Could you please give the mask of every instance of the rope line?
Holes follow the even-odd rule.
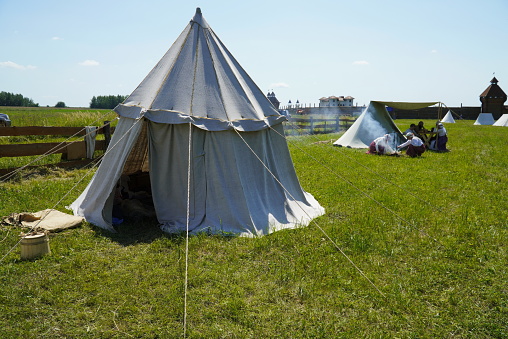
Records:
[[[286,188],[260,158],[235,128],[235,131],[249,149],[268,172],[279,184],[283,189],[294,201],[302,211],[306,214],[313,224],[317,226],[318,228],[324,235],[335,247],[352,265],[383,297],[387,297],[385,295],[366,275],[349,257],[338,245],[335,241],[333,241],[329,235],[319,225],[303,208],[298,201]]]
[[[39,219],[35,225],[31,227],[27,234],[20,238],[16,244],[12,246],[4,256],[0,260],[0,264],[18,245],[23,239],[36,229],[39,224],[45,219],[50,212],[54,209],[74,190],[84,179],[92,170],[100,164],[105,155],[115,148],[119,143],[142,119],[138,119],[121,137],[116,143],[109,147],[106,151],[88,170],[74,185],[68,192],[64,194],[62,198],[56,203],[53,206],[50,210]]]
[[[399,215],[394,211],[363,191],[346,178],[340,175],[331,168],[318,159],[313,156],[297,145],[288,141],[289,142],[315,161],[322,166],[328,170],[334,175],[338,178],[344,181],[359,192],[365,196],[370,199],[384,209],[392,214],[399,219],[420,232],[434,241],[441,245],[438,239],[431,236],[425,231],[421,229],[406,219]],[[274,129],[269,127],[282,137],[286,138]]]
[[[389,184],[405,192],[406,194],[410,190],[399,185],[388,179],[384,177],[380,174],[372,170],[352,157],[351,157],[344,152],[341,147],[333,147],[341,150],[337,152],[349,160],[360,166],[370,173],[380,178]],[[412,195],[412,197],[421,202],[424,203],[440,212],[445,212],[441,207],[434,205],[428,201],[423,199],[416,195]],[[319,139],[313,135],[309,135],[315,140],[319,141]],[[370,179],[363,177],[368,181],[372,183],[376,183]],[[351,165],[343,164],[352,169],[354,169]],[[296,125],[295,125],[298,131],[303,130]],[[293,126],[294,122],[289,122]],[[276,131],[279,135],[281,134]],[[299,134],[302,136],[304,134]]]
[[[3,182],[11,178],[18,173],[32,164],[47,157],[68,146],[67,144],[63,144],[72,138],[76,137],[81,132],[87,128],[83,126],[83,128],[74,134],[58,144],[35,159],[21,167],[0,177],[0,182]],[[103,119],[113,111],[108,111],[108,112],[91,123],[93,124]],[[95,132],[96,131],[91,131],[83,136],[85,137]],[[79,141],[81,140],[76,140],[69,143],[70,145]],[[103,124],[99,128],[103,128],[107,124]]]
[[[187,320],[187,305],[188,283],[188,266],[189,244],[189,234],[190,212],[190,201],[191,167],[192,138],[192,123],[189,123],[189,137],[188,144],[189,142],[188,154],[187,193],[187,199],[186,232],[185,255],[185,271],[184,294],[184,309],[183,332],[183,337],[186,338]]]

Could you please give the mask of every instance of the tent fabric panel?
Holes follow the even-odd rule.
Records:
[[[371,142],[375,139],[386,134],[391,134],[393,141],[392,149],[395,144],[399,144],[406,140],[391,118],[385,107],[385,104],[380,102],[371,101],[369,105],[353,124],[338,140],[334,142],[334,145],[343,146],[354,148],[368,148]]]
[[[111,224],[110,215],[105,216],[103,212],[105,207],[111,207],[111,195],[122,173],[123,168],[129,154],[139,135],[143,125],[143,121],[139,120],[125,118],[121,118],[117,125],[109,146],[98,169],[88,185],[82,193],[69,207],[75,215],[83,216],[88,221],[98,226],[111,231],[115,231]]]
[[[258,119],[260,119],[264,116],[275,115],[279,114],[273,105],[246,72],[237,61],[218,37],[214,35],[214,38],[223,55],[226,57],[229,64],[239,82],[256,112]]]
[[[455,121],[450,110],[449,110],[446,115],[445,115],[441,121],[443,123],[455,123]]]
[[[477,119],[474,123],[474,125],[493,125],[495,121],[494,120],[492,113],[480,113]]]
[[[191,31],[192,25],[188,24],[167,52],[140,84],[128,97],[123,104],[129,106],[138,106],[146,108],[150,107],[160,89],[161,84],[171,70],[173,64],[177,58]]]
[[[161,224],[169,223],[174,224],[186,225],[187,211],[188,173],[189,175],[188,156],[189,125],[173,125],[148,122],[151,188],[154,205],[158,219]],[[204,216],[205,208],[203,197],[206,197],[206,175],[204,165],[204,154],[202,148],[204,133],[193,133],[192,138],[191,168],[190,173],[191,177],[190,200],[190,218],[191,229],[201,222]]]
[[[508,125],[508,114],[504,114],[492,125],[495,126],[502,126],[507,127]]]
[[[149,108],[154,110],[161,109],[167,109],[184,112],[190,112],[191,106],[192,96],[188,94],[193,92],[195,72],[195,66],[197,55],[196,53],[199,30],[193,29],[190,33],[177,58],[174,62],[171,71],[166,78],[161,84],[156,97]],[[172,95],[167,95],[169,93]]]
[[[203,231],[235,233],[244,236],[255,236],[267,234],[275,230],[295,227],[308,224],[312,218],[323,214],[324,210],[314,198],[300,187],[284,138],[269,129],[255,132],[241,133],[247,142],[285,186],[291,194],[287,194],[277,181],[256,158],[235,131],[208,132],[192,127],[192,165],[191,212],[190,229],[195,233]],[[149,122],[150,131],[161,128],[160,138],[169,139],[165,141],[150,138],[162,151],[154,154],[150,145],[152,192],[159,222],[164,225],[174,227],[182,231],[186,229],[187,183],[187,157],[185,144],[188,139],[188,125],[175,125],[168,127]],[[163,178],[155,179],[162,174]],[[278,126],[283,134],[282,126]]]
[[[439,101],[437,102],[400,102],[380,101],[373,101],[393,108],[404,110],[414,110],[428,107],[439,103]]]
[[[199,32],[198,47],[198,54],[199,58],[197,59],[192,96],[192,100],[191,115],[195,117],[200,117],[220,119],[226,116],[225,108],[221,96],[220,90],[217,90],[219,86],[215,66],[208,48],[208,31],[200,30]]]
[[[227,55],[223,54],[223,51],[217,43],[217,42],[213,37],[209,41],[210,52],[214,61],[215,68],[218,78],[218,82],[226,112],[226,117],[221,119],[228,120],[251,119],[263,119],[265,115],[259,115],[255,109],[248,95],[245,91],[240,82],[240,80],[236,75],[232,65]]]
[[[181,112],[163,111],[149,111],[145,113],[144,117],[149,120],[160,123],[175,124],[180,124],[191,123],[195,126],[201,129],[211,131],[222,131],[235,129],[239,131],[255,131],[264,129],[279,124],[288,119],[282,115],[268,117],[263,120],[256,120],[244,119],[236,121],[228,121],[212,119],[192,117]]]

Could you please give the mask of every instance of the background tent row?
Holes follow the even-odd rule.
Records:
[[[313,218],[324,214],[324,210],[312,195],[303,190],[296,175],[284,135],[282,123],[286,118],[281,116],[208,25],[198,8],[193,18],[164,56],[126,100],[115,108],[119,121],[107,152],[98,170],[84,191],[71,206],[74,214],[84,216],[86,220],[100,227],[113,231],[113,210],[120,179],[127,177],[129,184],[144,183],[143,189],[149,192],[161,230],[171,232],[185,231],[188,223],[190,231],[226,232],[246,236],[261,235],[282,229],[308,225]]]

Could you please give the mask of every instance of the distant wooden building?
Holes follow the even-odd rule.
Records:
[[[504,104],[507,99],[507,96],[497,83],[499,82],[495,77],[491,80],[491,84],[480,96],[480,100],[482,104],[481,109],[481,113],[492,113],[494,119],[498,119],[504,113],[505,109]]]
[[[276,109],[279,109],[280,103],[276,97],[274,92],[272,91],[273,92],[268,92],[267,97],[268,99],[273,105]]]

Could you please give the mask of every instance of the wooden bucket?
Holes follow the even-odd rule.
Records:
[[[39,234],[31,235],[26,236],[21,239],[21,259],[26,260],[33,259],[41,256],[45,254],[49,254],[50,252],[49,243],[49,239],[46,233],[40,233]]]

